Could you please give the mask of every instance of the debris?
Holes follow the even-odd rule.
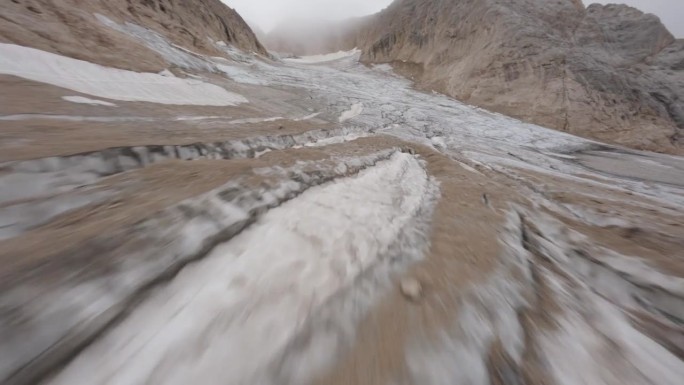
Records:
[[[421,283],[417,279],[413,278],[406,278],[401,281],[400,289],[402,293],[405,297],[411,301],[415,302],[421,299],[423,295],[423,289]]]

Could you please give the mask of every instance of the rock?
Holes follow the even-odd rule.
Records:
[[[592,5],[586,8],[580,0],[464,0],[452,1],[430,0],[397,0],[382,12],[361,21],[354,20],[355,29],[344,38],[336,37],[334,50],[358,47],[363,50],[361,61],[368,63],[392,63],[396,71],[414,80],[424,89],[440,91],[462,101],[538,124],[578,135],[637,148],[667,152],[684,153],[684,54],[684,41],[674,39],[657,17],[625,5]]]
[[[106,26],[96,15],[104,16],[116,23],[129,22],[153,32],[186,49],[212,56],[222,55],[222,45],[229,44],[244,51],[268,55],[266,49],[261,45],[252,31],[239,14],[218,0],[152,0],[138,1],[116,0],[99,1],[59,0],[31,0],[32,12],[26,12],[26,2],[5,1],[0,9],[0,41],[31,47],[107,66],[138,71],[159,72],[169,67],[160,53],[152,49],[141,40]]]
[[[400,288],[402,293],[407,299],[411,301],[416,302],[422,298],[423,294],[423,288],[421,283],[417,279],[413,278],[406,278],[401,281]]]

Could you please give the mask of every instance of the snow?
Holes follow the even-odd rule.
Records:
[[[231,124],[250,124],[268,122],[272,122],[284,119],[285,118],[277,116],[275,117],[253,118],[248,118],[238,119],[232,120],[227,123]]]
[[[114,100],[148,102],[163,104],[180,105],[232,106],[248,102],[244,97],[215,85],[195,80],[174,78],[152,73],[141,73],[107,67],[31,48],[10,44],[0,43],[0,74],[11,75],[68,89],[82,93]]]
[[[305,56],[298,58],[289,58],[283,60],[287,62],[307,64],[323,63],[342,59],[354,56],[362,52],[356,48],[350,51],[339,51],[335,53],[324,54],[318,55]]]
[[[137,307],[136,311],[104,337],[90,346],[48,384],[108,384],[127,385],[153,383],[169,384],[214,383],[220,378],[222,383],[276,385],[276,381],[270,380],[266,369],[283,359],[283,354],[306,320],[341,291],[357,283],[358,277],[378,262],[396,240],[402,229],[410,225],[430,194],[430,180],[418,160],[407,154],[399,153],[358,175],[308,190],[299,197],[269,212],[251,228],[216,249],[199,263],[187,266],[165,289],[158,291]],[[329,337],[319,336],[320,353],[331,354]],[[299,373],[308,372],[299,365],[311,366],[308,360],[296,366]]]
[[[351,133],[341,136],[335,136],[328,138],[321,139],[317,141],[305,144],[305,147],[321,147],[330,145],[335,144],[343,143],[365,137],[369,137],[369,134],[359,133]]]
[[[344,122],[360,115],[363,111],[363,104],[359,103],[356,103],[351,106],[349,110],[343,112],[339,118],[339,122]]]
[[[321,114],[320,112],[316,112],[309,115],[294,119],[294,121],[304,121],[312,119],[316,117]]]
[[[81,104],[98,105],[103,106],[116,107],[116,104],[100,100],[92,99],[84,97],[78,96],[63,96],[62,99],[69,102]]]

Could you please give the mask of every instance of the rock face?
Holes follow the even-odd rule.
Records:
[[[684,42],[674,38],[655,16],[624,5],[592,5],[585,8],[580,0],[453,0],[397,0],[390,7],[366,20],[354,33],[341,40],[336,49],[359,47],[363,50],[362,61],[370,63],[394,63],[396,69],[409,75],[423,88],[443,92],[463,101],[574,134],[643,149],[668,152],[683,152],[684,143]]]
[[[238,13],[217,0],[94,0],[85,2],[76,0],[6,0],[0,10],[0,41],[32,47],[104,65],[143,71],[161,70],[167,67],[165,62],[157,53],[121,32],[103,25],[101,15],[118,23],[129,22],[148,29],[183,47],[205,54],[218,53],[215,43],[221,41],[248,52],[267,53],[254,34]],[[126,51],[129,55],[120,55]]]

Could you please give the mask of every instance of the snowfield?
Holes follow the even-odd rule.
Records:
[[[90,95],[115,100],[137,102],[146,102],[175,105],[232,106],[248,102],[243,96],[230,92],[219,86],[191,79],[183,79],[150,73],[141,73],[106,67],[80,60],[70,58],[36,49],[9,44],[0,43],[0,74],[11,75],[68,89]]]

